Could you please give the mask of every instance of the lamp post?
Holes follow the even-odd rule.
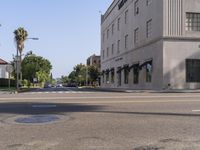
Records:
[[[22,59],[19,55],[19,50],[17,47],[17,53],[16,58],[15,62],[16,60],[16,87],[18,91],[19,89],[19,74],[20,76],[20,80],[22,80],[22,76],[21,65]],[[39,40],[39,38],[27,38],[25,39],[35,40]]]

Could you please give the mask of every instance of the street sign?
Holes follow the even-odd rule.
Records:
[[[8,73],[12,73],[13,71],[14,70],[12,65],[8,65],[6,66],[6,70]]]

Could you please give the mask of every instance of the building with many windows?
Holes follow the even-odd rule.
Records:
[[[165,89],[169,88],[176,89],[191,89],[200,88],[200,0],[114,0],[101,19],[101,66],[102,78],[101,83],[102,87],[109,87],[114,88],[118,87],[122,88],[143,89]]]
[[[100,60],[100,56],[98,56],[94,54],[95,55],[90,56],[87,60],[87,66],[94,66],[100,70],[100,66],[101,64]]]

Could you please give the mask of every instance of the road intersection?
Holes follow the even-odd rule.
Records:
[[[65,90],[62,94],[60,90],[55,91],[61,93],[48,93],[44,90],[33,94],[28,93],[12,94],[4,94],[0,95],[0,127],[1,131],[0,144],[0,149],[9,150],[19,150],[36,149],[69,150],[128,150],[180,150],[185,149],[200,150],[200,111],[200,93],[129,93],[105,92],[71,89],[69,93],[64,93],[69,90]],[[40,123],[18,123],[16,120],[32,117],[37,117],[38,115],[43,117],[55,115],[61,119],[54,122]]]

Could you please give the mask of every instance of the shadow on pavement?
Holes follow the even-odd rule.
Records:
[[[139,112],[113,111],[105,110],[106,106],[94,105],[75,104],[57,103],[37,103],[31,102],[33,103],[20,102],[22,103],[17,102],[13,102],[11,103],[1,103],[0,106],[0,113],[13,114],[33,115],[40,114],[60,114],[64,113],[83,112],[99,113],[112,114],[123,114],[134,115],[153,116],[171,116],[190,117],[200,117],[200,114],[190,113],[178,113],[158,112]]]
[[[71,104],[53,103],[29,103],[23,102],[21,103],[1,103],[0,106],[0,113],[15,114],[31,115],[42,114],[59,114],[69,112],[91,112],[100,111],[100,108],[101,110],[103,106],[87,105],[75,104]]]
[[[184,113],[169,113],[165,112],[167,113],[163,112],[131,112],[115,111],[96,111],[94,112],[102,113],[106,113],[111,114],[115,113],[116,114],[121,114],[136,115],[151,116],[174,116],[178,117],[176,116],[185,117],[200,117],[200,114]]]

